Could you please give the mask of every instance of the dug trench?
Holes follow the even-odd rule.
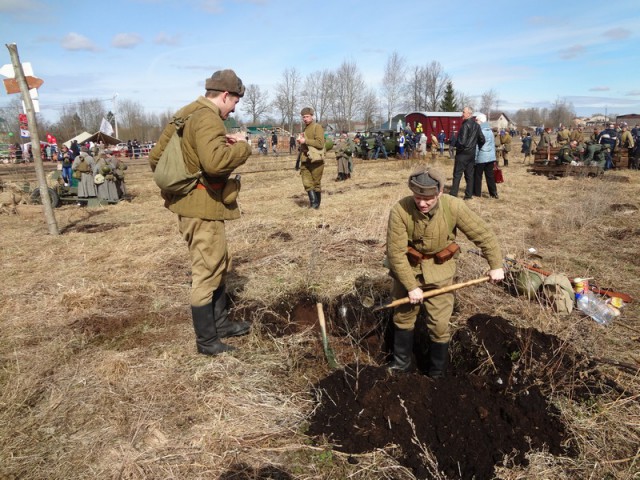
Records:
[[[331,346],[339,360],[359,358],[330,372],[313,386],[312,392],[316,401],[306,432],[315,443],[352,455],[349,460],[357,463],[357,455],[383,448],[390,450],[399,463],[413,471],[417,478],[429,478],[444,474],[447,478],[482,479],[494,477],[495,466],[527,465],[526,454],[532,451],[546,451],[555,456],[575,457],[578,452],[552,399],[562,395],[572,401],[588,403],[593,395],[621,392],[621,388],[602,374],[595,363],[558,338],[530,328],[517,328],[503,318],[481,314],[472,315],[455,333],[450,344],[450,365],[445,379],[433,380],[426,376],[428,340],[424,317],[418,317],[414,348],[415,371],[405,374],[390,375],[384,365],[388,361],[392,340],[391,315],[389,311],[376,312],[362,305],[362,292],[325,303]],[[262,312],[259,329],[272,336],[284,336],[310,329],[317,329],[316,299],[311,294],[293,296]],[[232,310],[232,316],[246,318],[251,309]],[[368,291],[376,298],[374,287]]]

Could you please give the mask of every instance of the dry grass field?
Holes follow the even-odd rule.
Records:
[[[317,405],[314,385],[330,374],[314,318],[300,305],[317,300],[326,304],[331,343],[341,364],[376,364],[380,361],[336,328],[335,306],[344,298],[384,297],[387,275],[382,265],[388,212],[397,199],[409,194],[406,184],[412,161],[357,162],[352,180],[337,183],[335,161],[327,160],[321,209],[310,210],[291,156],[253,156],[242,169],[241,219],[226,225],[233,266],[228,285],[233,311],[254,323],[250,335],[228,341],[239,350],[213,358],[196,355],[189,306],[190,272],[186,247],[178,234],[176,218],[165,208],[145,164],[131,165],[126,182],[133,199],[114,206],[89,209],[68,205],[55,210],[61,236],[49,236],[39,206],[20,206],[18,215],[0,215],[0,479],[415,479],[417,475],[398,461],[397,445],[349,455],[328,441],[305,434]],[[627,304],[614,324],[604,327],[577,312],[561,318],[539,303],[513,296],[499,286],[485,284],[458,291],[453,327],[458,330],[475,314],[500,316],[516,327],[531,328],[554,336],[590,359],[605,382],[599,392],[578,401],[548,385],[550,403],[558,412],[576,454],[555,456],[543,448],[526,452],[527,463],[496,465],[495,476],[502,479],[640,479],[640,324],[638,303]],[[517,155],[504,170],[505,182],[499,186],[500,199],[477,198],[468,204],[494,227],[504,252],[523,258],[530,247],[537,249],[542,267],[571,276],[593,277],[599,284],[640,298],[640,172],[627,170],[608,172],[601,178],[564,178],[553,180],[529,174]],[[457,281],[483,276],[487,264],[468,251],[474,247],[460,235],[462,250]],[[452,160],[441,158],[434,162],[446,172],[451,183]],[[459,478],[439,474],[437,466],[431,470],[433,478]],[[288,328],[270,328],[276,317]]]

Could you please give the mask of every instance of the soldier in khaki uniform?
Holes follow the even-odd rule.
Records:
[[[355,148],[354,144],[347,134],[343,133],[334,148],[337,162],[338,174],[335,181],[343,181],[351,178],[351,172],[350,163],[352,154]]]
[[[435,134],[433,132],[431,135],[431,154],[432,160],[436,161],[435,160],[437,156],[438,152],[439,144],[438,140]]]
[[[512,144],[512,138],[509,132],[506,129],[500,137],[500,141],[502,148],[502,152],[503,164],[505,167],[508,166],[509,158],[509,154],[511,150]]]
[[[300,146],[303,157],[300,169],[303,185],[309,196],[310,208],[318,209],[321,202],[321,182],[324,169],[325,142],[324,133],[322,126],[314,121],[314,110],[309,107],[304,107],[301,112],[302,119],[306,126],[304,132],[298,136],[297,142]]]
[[[178,215],[179,230],[188,246],[192,270],[191,309],[198,353],[213,356],[235,348],[221,342],[222,338],[241,335],[248,332],[250,325],[246,322],[231,322],[227,316],[225,282],[229,262],[225,233],[225,221],[239,218],[240,214],[236,200],[239,185],[235,179],[228,179],[233,170],[245,163],[252,151],[243,133],[228,134],[223,123],[233,111],[246,89],[233,70],[221,70],[214,73],[205,83],[206,93],[177,112],[175,116],[186,120],[181,140],[183,156],[187,169],[194,173],[201,170],[206,178],[186,195],[171,195],[163,193],[166,208]],[[150,152],[148,160],[153,171],[176,128],[171,122],[163,131],[155,147]]]
[[[458,228],[481,249],[491,268],[489,274],[492,280],[498,282],[504,278],[501,253],[496,236],[480,217],[467,207],[463,200],[443,194],[445,176],[437,170],[421,166],[410,175],[408,185],[413,194],[402,199],[392,207],[388,221],[387,242],[387,259],[391,274],[394,280],[392,294],[394,300],[409,296],[410,303],[395,307],[393,319],[395,328],[394,343],[394,360],[389,366],[390,371],[406,372],[410,369],[414,337],[414,327],[421,303],[425,303],[430,338],[428,375],[435,378],[444,376],[447,368],[450,331],[448,323],[453,310],[454,297],[452,293],[423,299],[423,291],[451,285],[456,271],[456,254],[441,255],[445,252],[455,252],[455,239]]]
[[[557,143],[560,147],[561,146],[568,144],[570,141],[570,134],[566,127],[567,126],[562,126],[560,130],[558,131],[557,136]]]
[[[584,143],[584,140],[583,127],[579,126],[575,128],[570,132],[570,140],[573,141],[575,140],[578,144],[580,144]]]
[[[618,144],[621,149],[626,148],[628,152],[629,168],[636,169],[637,167],[636,163],[637,161],[634,157],[635,143],[632,134],[628,131],[628,127],[626,123],[621,123],[621,132],[619,137]]]

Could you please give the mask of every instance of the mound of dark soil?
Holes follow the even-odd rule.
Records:
[[[546,449],[554,455],[574,455],[563,424],[547,398],[553,392],[578,398],[603,391],[604,387],[593,364],[557,338],[531,329],[517,329],[502,318],[478,315],[469,319],[467,327],[458,331],[450,343],[451,362],[447,378],[434,381],[419,372],[391,376],[384,367],[350,365],[321,380],[313,389],[319,404],[311,420],[308,434],[315,437],[323,436],[339,450],[348,453],[361,453],[391,445],[399,446],[399,462],[413,470],[420,479],[434,473],[424,454],[428,450],[437,463],[439,471],[452,478],[491,478],[496,464],[517,465],[524,464],[527,451]],[[414,345],[414,352],[421,353],[420,345]]]

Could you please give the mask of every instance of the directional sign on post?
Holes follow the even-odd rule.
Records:
[[[20,93],[20,89],[16,78],[9,78],[3,80],[7,94],[13,94]],[[29,89],[38,89],[44,82],[42,79],[32,76],[27,76],[25,77]]]
[[[33,68],[29,62],[23,62],[22,65],[23,70],[28,86],[31,98],[32,98],[35,112],[39,112],[39,104],[37,90],[43,83],[44,81],[34,76]],[[7,77],[4,81],[5,87],[7,94],[20,93],[19,87],[15,78],[15,72],[12,64],[4,64],[0,69],[0,75]],[[24,103],[23,104],[23,110],[26,110]]]

